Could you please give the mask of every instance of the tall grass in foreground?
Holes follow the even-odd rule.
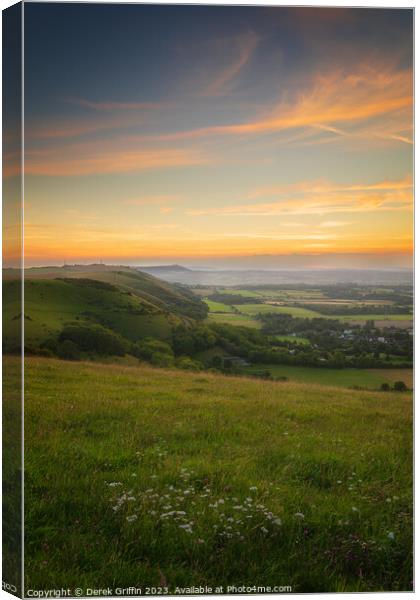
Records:
[[[412,589],[411,398],[409,394],[362,392],[304,384],[270,382],[164,370],[69,363],[46,359],[28,359],[26,367],[26,587],[35,588],[127,586],[252,585],[291,585],[294,592]]]

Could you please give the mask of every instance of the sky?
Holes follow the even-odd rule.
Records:
[[[31,265],[102,261],[121,264],[166,264],[240,266],[258,263],[259,267],[282,265],[318,265],[334,267],[353,262],[365,268],[411,265],[413,205],[412,172],[412,10],[373,9],[54,4],[29,4],[25,4],[25,263]],[[17,173],[13,153],[5,162],[11,188]]]

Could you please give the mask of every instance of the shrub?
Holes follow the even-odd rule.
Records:
[[[155,366],[162,367],[169,367],[173,366],[174,362],[173,356],[170,355],[165,353],[160,352],[156,352],[154,353],[153,353],[150,359],[151,364]]]
[[[81,356],[80,350],[76,344],[70,340],[67,339],[58,345],[57,350],[57,354],[59,358],[67,360],[80,360]]]
[[[73,342],[81,351],[98,353],[100,355],[122,356],[126,353],[127,347],[125,340],[115,333],[99,325],[80,325],[69,325],[65,327],[60,334],[59,339],[60,342],[69,341]]]
[[[387,382],[381,384],[380,389],[382,391],[390,391],[391,387],[390,387],[389,383],[385,383]]]
[[[141,341],[134,344],[131,349],[132,354],[138,358],[146,360],[151,360],[152,356],[156,353],[168,355],[173,360],[173,351],[170,345],[163,341],[151,338],[146,338]]]
[[[394,390],[400,392],[407,391],[408,389],[406,385],[403,381],[396,381],[394,384]]]
[[[189,357],[185,356],[181,356],[183,357],[178,358],[176,362],[176,366],[181,369],[189,370],[194,371],[200,371],[203,367],[203,365],[198,361],[194,360]]]

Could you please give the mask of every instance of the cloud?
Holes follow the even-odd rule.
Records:
[[[402,126],[406,127],[411,121],[412,101],[412,72],[410,68],[401,70],[375,63],[364,63],[349,69],[337,69],[315,75],[307,89],[299,91],[292,100],[284,99],[255,119],[236,124],[218,125],[158,135],[151,138],[157,141],[170,141],[199,138],[212,136],[253,135],[265,134],[293,129],[311,128],[331,132],[338,136],[357,136],[357,130],[370,120],[383,118],[393,114],[392,131],[384,131],[382,124],[374,123],[367,134],[374,135],[377,126],[379,136],[405,142],[411,138],[408,134],[403,141],[398,134]]]
[[[292,98],[284,97],[269,109],[265,109],[252,119],[234,124],[214,125],[181,131],[158,133],[147,135],[132,134],[126,137],[132,142],[145,143],[160,143],[229,136],[253,136],[293,131],[293,138],[278,139],[278,143],[295,143],[301,145],[325,144],[340,141],[380,144],[393,143],[412,144],[412,68],[398,69],[371,61],[345,69],[341,68],[315,74],[304,89],[297,91]],[[27,136],[28,140],[41,139],[75,137],[103,130],[113,130],[144,125],[144,115],[135,113],[138,108],[158,108],[166,105],[157,103],[101,102],[79,99],[73,101],[93,109],[99,113],[114,110],[129,110],[131,114],[108,114],[89,119],[85,118],[53,121],[48,124],[29,126]],[[214,96],[224,93],[248,61],[258,42],[257,34],[250,33],[238,37],[239,56],[207,86],[202,95]]]
[[[322,228],[331,228],[348,226],[354,224],[350,221],[327,221],[320,223],[319,227]]]
[[[348,192],[357,192],[361,191],[370,192],[380,190],[385,190],[389,191],[396,190],[411,190],[413,186],[410,176],[400,180],[386,180],[370,184],[364,184],[334,185],[325,180],[319,180],[308,182],[302,182],[284,185],[263,187],[254,189],[248,196],[250,199],[281,194],[295,193],[314,194]]]
[[[233,52],[234,56],[232,62],[224,67],[204,90],[199,94],[202,96],[213,97],[223,95],[229,90],[231,85],[249,61],[258,46],[259,38],[254,32],[250,32],[236,36],[235,38],[227,40],[223,40],[219,43],[222,47],[224,58],[228,46],[233,46]]]
[[[95,152],[89,144],[85,149],[82,144],[78,152],[73,149],[51,150],[47,152],[28,152],[25,161],[25,174],[30,175],[59,176],[67,176],[135,172],[152,169],[182,167],[205,164],[208,162],[208,158],[201,154],[195,149],[147,149],[142,150],[127,148],[118,148],[102,149],[103,144],[97,144]]]
[[[227,206],[218,208],[199,210],[191,210],[187,213],[194,216],[212,215],[223,216],[243,216],[254,217],[258,216],[311,215],[322,215],[338,213],[353,213],[368,212],[376,210],[394,211],[401,210],[412,210],[412,184],[408,178],[400,181],[384,181],[373,184],[359,185],[338,186],[325,181],[306,182],[274,188],[267,188],[255,191],[251,194],[251,198],[276,195],[276,200],[272,202],[262,202]],[[338,221],[329,221],[330,226],[336,226]]]

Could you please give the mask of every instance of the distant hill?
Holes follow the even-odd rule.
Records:
[[[412,284],[413,278],[411,270],[344,269],[309,269],[305,270],[297,269],[268,270],[258,269],[241,270],[225,269],[191,269],[176,265],[172,266],[168,265],[164,267],[138,267],[138,269],[155,275],[169,282],[190,285],[233,286],[258,285],[309,284],[323,285],[345,283],[379,285]]]
[[[140,266],[136,268],[140,271],[145,272],[152,274],[158,274],[164,272],[179,272],[183,273],[188,272],[192,272],[192,270],[185,267],[177,264],[171,265],[147,266]]]

